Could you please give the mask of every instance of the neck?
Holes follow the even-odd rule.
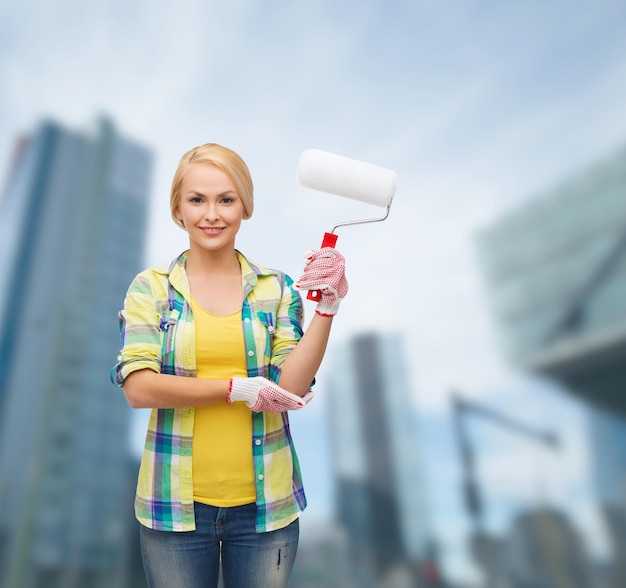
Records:
[[[189,253],[186,262],[186,270],[188,274],[209,273],[217,273],[221,274],[232,273],[240,273],[240,267],[238,258],[234,249],[211,251],[190,247]]]

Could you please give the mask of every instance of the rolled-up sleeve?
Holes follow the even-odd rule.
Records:
[[[156,372],[161,372],[161,343],[162,339],[161,318],[155,307],[155,301],[148,276],[143,272],[135,278],[128,289],[124,302],[124,307],[119,313],[119,322],[121,346],[116,363],[111,371],[110,377],[112,382],[121,387],[130,373],[142,369],[150,369]]]

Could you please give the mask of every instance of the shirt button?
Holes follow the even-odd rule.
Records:
[[[263,474],[259,474],[258,478],[259,480],[263,480],[264,477]]]
[[[250,350],[249,352],[248,350],[248,356],[252,357],[253,355],[254,357],[254,351]]]
[[[261,440],[257,439],[256,441],[255,439],[255,443],[257,446],[261,444]]]
[[[245,323],[250,323],[250,318],[248,317],[247,316],[244,320]]]

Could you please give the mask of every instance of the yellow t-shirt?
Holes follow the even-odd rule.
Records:
[[[194,501],[221,507],[238,506],[256,501],[251,440],[252,436],[252,413],[244,402],[223,403],[195,407],[192,462]],[[229,316],[216,316],[203,309],[192,296],[191,305],[194,314],[196,334],[196,365],[198,378],[225,379],[236,376],[247,377],[241,310]]]

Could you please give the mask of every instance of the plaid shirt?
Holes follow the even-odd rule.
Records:
[[[195,329],[185,265],[188,252],[184,252],[168,266],[145,270],[134,279],[128,290],[120,316],[121,350],[111,374],[112,383],[122,386],[126,377],[135,370],[147,368],[156,372],[191,377],[196,376]],[[138,479],[135,506],[136,517],[144,526],[163,531],[187,531],[195,529],[192,476],[192,449],[195,408],[152,409]],[[293,287],[291,278],[283,273],[258,266],[237,251],[242,270],[244,293],[242,316],[248,377],[263,376],[278,382],[282,363],[302,336],[303,307],[300,295]],[[272,531],[286,526],[297,518],[306,505],[299,465],[291,437],[287,413],[252,412],[253,428],[252,445],[257,507],[256,532]]]

